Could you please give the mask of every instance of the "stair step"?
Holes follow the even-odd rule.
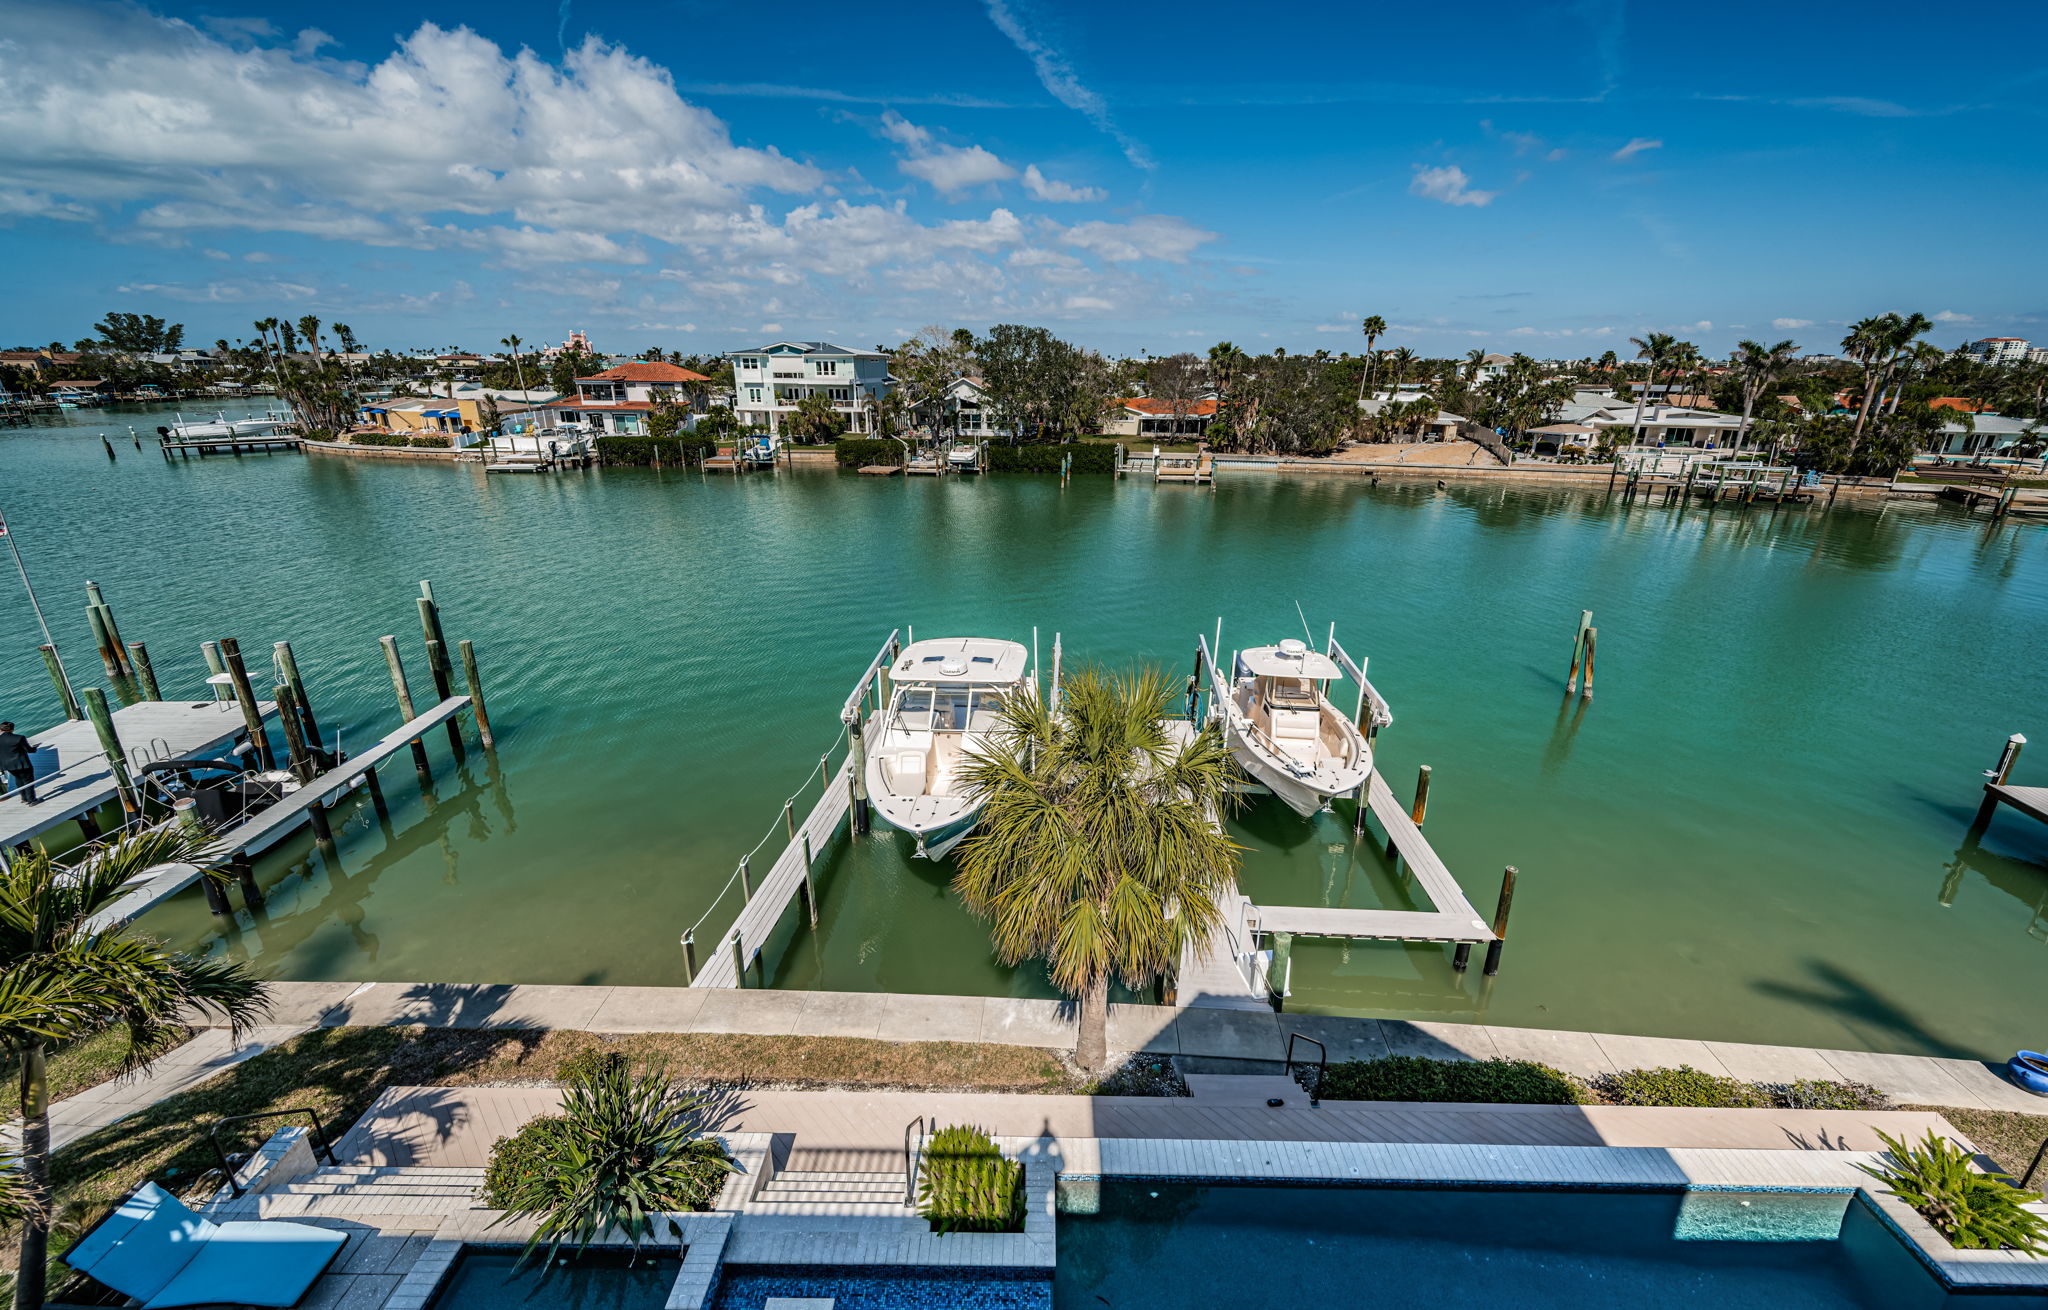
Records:
[[[786,1180],[804,1182],[855,1182],[865,1184],[903,1186],[905,1175],[903,1171],[885,1172],[853,1172],[802,1170],[782,1170],[775,1175],[773,1182]]]
[[[852,1198],[839,1194],[815,1194],[793,1193],[760,1196],[747,1206],[748,1213],[795,1213],[862,1214],[889,1212],[900,1214],[912,1213],[911,1208],[902,1205],[900,1193],[894,1197]]]
[[[445,1196],[470,1196],[475,1194],[476,1186],[464,1183],[399,1185],[357,1186],[344,1183],[326,1183],[302,1180],[292,1180],[268,1191],[302,1195],[342,1195],[362,1197]]]

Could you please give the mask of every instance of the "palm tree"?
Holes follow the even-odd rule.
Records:
[[[523,363],[519,348],[523,343],[519,336],[513,334],[501,339],[501,344],[511,351],[521,391],[525,393],[527,389],[523,373]],[[531,397],[526,397],[528,404]]]
[[[1637,347],[1637,358],[1648,360],[1648,374],[1643,390],[1639,395],[1633,426],[1632,444],[1640,445],[1645,403],[1655,381],[1660,363],[1669,357],[1678,344],[1673,335],[1649,331],[1644,338],[1630,338],[1630,343]]]
[[[319,340],[319,330],[322,322],[315,316],[310,314],[301,317],[297,322],[298,329],[312,355],[312,363],[317,368],[322,364],[322,352]]]
[[[1785,340],[1768,347],[1752,340],[1740,341],[1732,362],[1742,384],[1743,410],[1735,446],[1738,453],[1743,447],[1749,433],[1754,406],[1765,390],[1773,384],[1789,365],[1798,348],[1792,340]]]
[[[1410,367],[1417,361],[1418,355],[1413,349],[1406,346],[1390,351],[1389,358],[1393,366],[1393,374],[1396,387],[1405,380]]]
[[[845,416],[838,412],[827,395],[821,391],[812,391],[800,399],[792,411],[781,420],[781,431],[794,439],[802,441],[831,439],[846,431],[848,426]]]
[[[209,864],[208,838],[204,832],[174,824],[124,835],[70,867],[61,867],[39,846],[0,873],[0,1046],[20,1059],[21,1179],[26,1192],[15,1310],[39,1310],[44,1301],[48,1238],[50,1138],[47,1048],[123,1024],[128,1034],[127,1063],[132,1067],[149,1059],[173,1040],[179,1015],[193,1011],[226,1020],[235,1035],[264,1012],[264,986],[242,962],[189,956],[122,927],[94,929],[87,922],[128,890],[127,884],[145,869],[170,863]],[[208,867],[203,876],[222,876]]]
[[[984,799],[979,828],[962,846],[954,886],[971,913],[990,922],[995,953],[1006,965],[1042,958],[1055,986],[1081,1002],[1076,1060],[1086,1071],[1100,1071],[1107,1062],[1107,1007],[1111,980],[1145,988],[1173,967],[1186,947],[1205,941],[1222,919],[1221,900],[1234,889],[1240,848],[1224,834],[1217,816],[1231,800],[1232,765],[1218,726],[1210,724],[1184,745],[1169,736],[1162,721],[1181,684],[1156,668],[1120,675],[1086,668],[1064,683],[1057,709],[1024,692],[1006,699],[998,727],[965,762],[960,780]]]
[[[1359,401],[1362,403],[1365,396],[1367,381],[1372,372],[1375,359],[1374,346],[1378,337],[1386,332],[1387,324],[1381,316],[1371,315],[1362,320],[1362,332],[1367,342],[1366,368],[1361,374]]]

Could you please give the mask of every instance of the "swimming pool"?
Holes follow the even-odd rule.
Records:
[[[1377,1306],[1487,1304],[1527,1310],[1709,1306],[1719,1310],[1930,1310],[1959,1304],[1864,1205],[1843,1194],[1615,1192],[1219,1185],[1111,1180],[1069,1189],[1059,1220],[1054,1310],[1151,1310],[1202,1305],[1295,1310],[1353,1292]],[[1989,1302],[2001,1310],[2043,1310],[2048,1297],[2016,1296]]]
[[[518,1269],[519,1251],[512,1249],[478,1248],[463,1251],[431,1303],[431,1310],[502,1310],[507,1307],[522,1307],[526,1310],[661,1310],[678,1276],[680,1262],[672,1253],[632,1256],[630,1252],[594,1249],[579,1257],[565,1256],[551,1269],[537,1263]]]

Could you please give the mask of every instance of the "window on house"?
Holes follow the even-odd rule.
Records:
[[[837,361],[821,360],[816,362],[816,372],[821,376],[835,376],[839,367]]]
[[[851,400],[851,388],[829,388],[829,394],[831,399],[836,402],[847,402]]]
[[[757,404],[761,402],[762,396],[761,388],[757,386],[751,386],[747,389],[749,403]]]

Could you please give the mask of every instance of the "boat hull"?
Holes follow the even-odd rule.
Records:
[[[1232,753],[1244,771],[1299,814],[1309,816],[1327,807],[1334,793],[1325,793],[1312,788],[1307,781],[1273,765],[1251,749],[1237,744]]]
[[[873,805],[873,812],[887,824],[911,835],[918,842],[914,856],[936,860],[944,859],[974,827],[979,817],[979,806],[929,825],[920,825],[889,813],[888,806],[878,802]]]

